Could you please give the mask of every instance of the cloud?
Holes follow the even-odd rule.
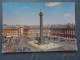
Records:
[[[52,7],[56,6],[61,4],[61,2],[48,2],[50,3],[45,3],[45,6]]]
[[[31,12],[32,15],[36,14],[34,13],[36,12]]]
[[[65,15],[64,13],[64,17],[72,16],[71,15],[70,13],[66,13]]]
[[[26,7],[24,8],[28,8],[30,7]]]
[[[30,8],[28,7],[23,7],[26,8]]]

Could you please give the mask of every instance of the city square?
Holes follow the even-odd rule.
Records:
[[[77,47],[76,43],[76,40],[74,39],[69,40],[62,38],[62,39],[55,37],[58,39],[52,39],[54,38],[50,37],[45,38],[45,42],[46,42],[48,43],[39,45],[34,42],[38,42],[35,40],[34,41],[34,37],[32,41],[32,39],[27,39],[27,37],[21,37],[23,36],[20,37],[16,39],[12,39],[11,42],[8,42],[7,40],[7,42],[3,44],[3,51],[2,49],[3,53],[7,52],[7,53],[11,52],[9,53],[20,52],[32,52],[45,51],[64,51],[62,50],[66,51],[70,50],[68,51],[73,51],[77,50],[76,45]],[[49,38],[51,39],[48,39]],[[63,40],[63,41],[62,42],[62,40]],[[7,44],[6,45],[6,43],[7,43]],[[9,45],[9,43],[10,43],[10,44]],[[4,46],[5,46],[5,47],[4,48]]]
[[[28,10],[29,9],[29,7],[32,7],[29,5],[30,3],[29,4],[27,3],[27,5],[25,5],[25,3],[24,2],[22,7],[23,9],[18,12],[17,10],[19,9],[17,9],[20,6],[20,4],[22,4],[22,3],[17,3],[17,7],[16,8],[14,8],[14,13],[11,13],[12,11],[10,10],[11,12],[8,11],[9,12],[9,16],[11,16],[11,17],[8,18],[6,17],[7,15],[6,14],[7,12],[6,11],[3,11],[4,13],[3,14],[4,16],[3,17],[4,18],[4,21],[3,21],[3,33],[2,34],[3,35],[3,38],[2,37],[3,41],[2,41],[2,53],[14,53],[14,52],[44,52],[44,51],[77,51],[77,40],[76,40],[76,30],[75,30],[75,14],[74,14],[74,4],[72,2],[71,7],[68,7],[72,9],[68,11],[67,8],[66,4],[70,4],[70,3],[59,3],[59,4],[62,4],[62,6],[64,6],[64,8],[66,7],[66,10],[62,8],[59,8],[60,10],[58,10],[57,8],[54,9],[54,7],[48,4],[54,4],[54,3],[39,3],[37,5],[39,5],[39,7],[37,7],[36,5],[31,3],[33,6],[32,8],[30,8],[30,10]],[[23,8],[24,4],[25,6],[30,6],[25,8],[27,8],[27,11]],[[65,14],[65,11],[67,11],[67,12],[71,12],[72,15],[69,14]],[[29,12],[33,11],[31,9],[32,9],[37,12],[36,13],[33,12],[29,14]],[[9,3],[4,3],[3,6],[6,6],[6,4],[9,4]],[[56,14],[57,12],[62,14]],[[45,8],[40,8],[42,7],[45,6]],[[65,10],[63,13],[62,9]],[[49,9],[53,9],[53,10],[51,10],[49,11]],[[14,7],[14,3],[12,3]],[[3,9],[7,9],[4,7]],[[12,9],[9,7],[9,9]],[[12,20],[9,19],[11,18]],[[59,7],[58,5],[57,7]],[[46,8],[46,10],[44,10]],[[57,10],[55,10],[55,9],[57,9]],[[26,14],[25,12],[27,12]],[[10,21],[10,23],[8,21]],[[73,11],[70,11],[73,10]],[[36,9],[38,9],[36,10]],[[25,12],[24,11],[25,10]],[[21,12],[21,11],[23,11]],[[55,11],[57,11],[55,12]],[[54,12],[52,13],[52,12]],[[63,14],[64,13],[64,15]],[[53,16],[55,16],[53,17]],[[57,19],[55,20],[55,19]],[[51,20],[49,21],[49,20]],[[12,22],[12,21],[14,21]],[[40,4],[40,5],[39,4]],[[65,5],[65,6],[64,5]],[[36,7],[35,6],[36,6]],[[21,7],[20,7],[21,8]],[[34,8],[33,8],[34,7]],[[37,7],[37,8],[36,8]],[[71,8],[72,7],[72,8]],[[35,8],[35,9],[34,8]],[[16,9],[17,9],[17,10]],[[16,11],[15,10],[16,10]],[[54,10],[54,11],[53,10]],[[57,10],[58,10],[58,11]],[[17,12],[16,11],[17,11]],[[21,14],[20,14],[21,13]],[[24,14],[23,13],[24,13]],[[28,14],[27,14],[28,13]],[[50,15],[49,15],[50,14]],[[12,15],[12,16],[11,15]],[[17,17],[16,17],[17,16]],[[64,17],[63,17],[64,16]],[[15,18],[14,17],[15,17]],[[25,22],[26,21],[26,22]]]

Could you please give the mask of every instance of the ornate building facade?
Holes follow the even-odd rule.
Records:
[[[60,37],[71,38],[76,38],[75,29],[76,28],[67,27],[65,28],[57,28],[51,29],[51,35],[60,36]]]
[[[6,37],[17,37],[21,35],[21,32],[20,34],[19,28],[18,28],[15,26],[3,26],[3,38]]]

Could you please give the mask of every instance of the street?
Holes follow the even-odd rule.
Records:
[[[45,40],[43,40],[49,44],[45,44],[45,43],[41,45],[35,44],[34,42],[38,40],[35,40],[35,36],[34,38],[29,38],[21,36],[17,38],[7,39],[7,42],[5,39],[6,43],[5,41],[3,44],[2,52],[4,53],[7,52],[8,53],[21,52],[32,52],[45,51],[73,51],[77,50],[76,40],[70,41],[72,40],[67,40],[65,39],[64,41],[64,38],[61,38],[61,39],[57,37],[55,38],[54,38],[50,36],[51,37],[45,36],[45,38],[44,36]]]

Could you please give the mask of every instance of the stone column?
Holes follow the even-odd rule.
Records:
[[[43,39],[43,14],[40,8],[40,15],[39,13],[40,19],[40,38],[39,42],[40,44]]]

